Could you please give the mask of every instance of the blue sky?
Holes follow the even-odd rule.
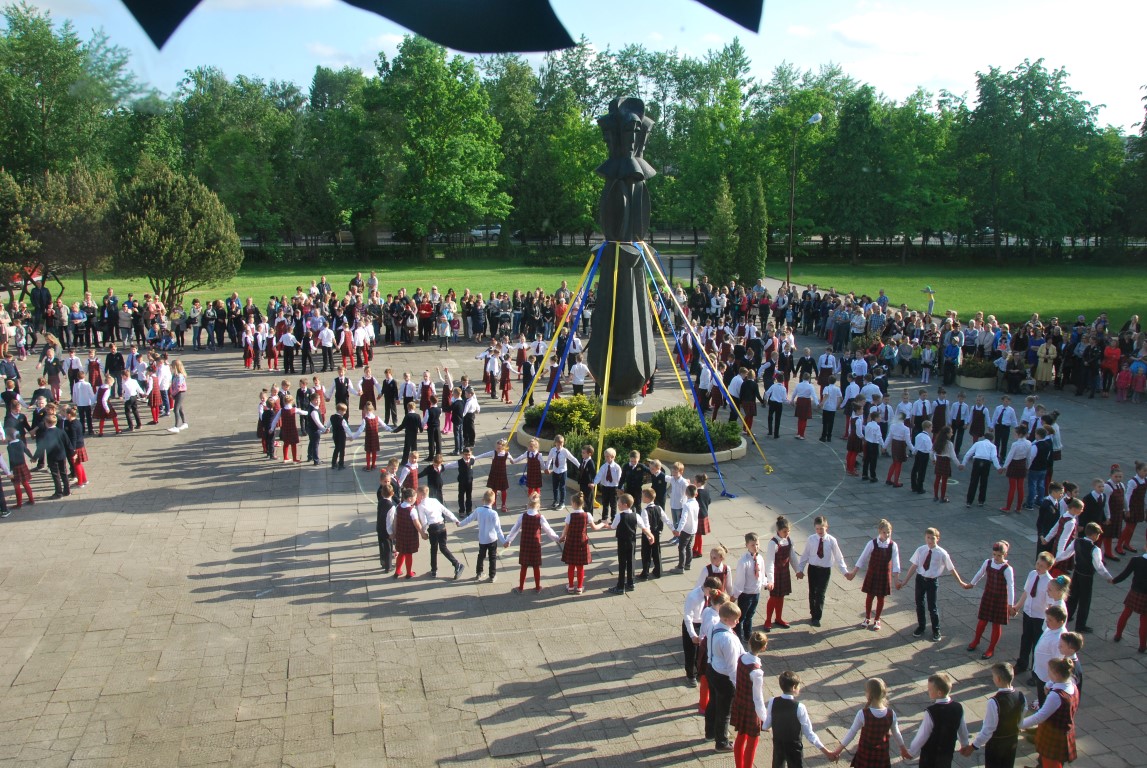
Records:
[[[553,0],[553,6],[575,40],[583,33],[598,49],[640,42],[648,48],[700,55],[739,36],[752,58],[756,75],[764,80],[782,60],[810,69],[832,61],[896,101],[904,98],[917,86],[974,94],[975,72],[995,65],[1009,69],[1025,59],[1044,58],[1049,67],[1064,67],[1071,74],[1070,85],[1093,104],[1103,104],[1099,120],[1129,130],[1143,119],[1143,89],[1147,76],[1138,59],[1147,7],[1137,0],[1094,0],[1086,4],[1065,0],[914,0],[767,0],[760,34],[751,33],[690,0]],[[334,0],[204,0],[161,51],[156,50],[118,0],[42,0],[35,4],[59,18],[73,18],[81,35],[102,26],[116,43],[132,50],[134,67],[142,78],[165,93],[173,91],[187,69],[206,64],[218,67],[230,76],[245,74],[296,82],[306,89],[316,65],[357,67],[370,71],[379,50],[392,55],[406,30],[391,22]]]

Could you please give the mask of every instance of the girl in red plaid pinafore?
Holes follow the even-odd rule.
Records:
[[[853,576],[861,567],[866,567],[866,572],[861,589],[866,595],[866,615],[861,627],[871,627],[874,631],[880,629],[880,620],[886,597],[891,594],[892,572],[900,573],[898,546],[892,539],[892,524],[883,518],[877,525],[878,537],[871,540],[858,559],[852,571]],[[875,618],[872,617],[872,605],[876,601]]]
[[[394,578],[398,578],[404,562],[406,566],[406,578],[411,578],[415,575],[412,570],[412,564],[413,554],[419,552],[420,538],[420,524],[417,519],[417,513],[411,501],[414,493],[403,490],[404,501],[397,508],[395,516],[395,549],[398,553]]]
[[[543,475],[542,456],[539,451],[539,443],[535,438],[529,441],[529,450],[515,460],[517,461],[526,460],[526,487],[528,496],[541,493]]]
[[[1127,513],[1117,549],[1117,553],[1121,555],[1126,551],[1136,552],[1137,550],[1130,547],[1130,543],[1138,524],[1144,522],[1147,497],[1147,462],[1141,461],[1135,461],[1135,474],[1129,480],[1127,484]]]
[[[435,393],[435,389],[434,385],[430,379],[428,372],[424,372],[424,376],[419,385],[419,409],[423,414],[431,407],[431,398]]]
[[[853,404],[851,414],[848,421],[850,428],[846,443],[846,472],[853,476],[859,476],[856,467],[858,458],[863,449],[864,445],[862,436],[865,418],[859,406]]]
[[[767,580],[769,585],[769,594],[766,604],[764,628],[769,631],[775,621],[777,627],[788,628],[782,616],[785,597],[791,593],[791,589],[792,545],[789,535],[790,524],[784,516],[779,516],[776,522],[776,535],[770,539],[766,551]]]
[[[352,371],[355,367],[355,362],[353,334],[352,330],[348,327],[344,327],[341,337],[340,350],[343,367]]]
[[[535,592],[541,592],[540,569],[542,559],[541,538],[543,532],[554,541],[558,541],[559,537],[551,528],[540,512],[540,498],[536,494],[531,497],[527,511],[522,514],[507,538],[510,543],[520,532],[519,558],[520,574],[517,592],[523,593],[527,570],[532,568],[535,584]]]
[[[283,460],[285,464],[288,460],[288,453],[292,454],[295,463],[300,463],[298,456],[298,445],[300,441],[298,430],[298,417],[293,400],[290,395],[284,395],[284,405],[277,416],[283,448]]]
[[[513,375],[514,371],[507,356],[503,361],[502,370],[500,376],[500,389],[502,396],[503,403],[511,403],[511,399],[513,384]]]
[[[370,365],[364,366],[364,375],[360,382],[360,400],[359,407],[365,416],[367,405],[377,408],[377,398],[380,387],[378,381],[372,376]]]
[[[567,516],[565,525],[560,541],[563,545],[562,562],[567,563],[567,575],[568,581],[567,592],[581,594],[584,587],[584,567],[592,562],[592,554],[588,538],[588,532],[591,528],[595,530],[605,527],[605,523],[596,523],[583,507],[584,497],[581,492],[574,492],[571,497],[571,509]]]
[[[1120,583],[1130,577],[1132,578],[1131,586],[1124,601],[1124,608],[1117,621],[1115,634],[1112,639],[1117,642],[1121,640],[1123,632],[1132,613],[1139,613],[1139,653],[1147,652],[1147,553],[1130,560],[1124,570],[1115,578],[1113,583]]]
[[[1010,545],[1005,541],[998,541],[993,544],[992,558],[985,560],[977,574],[969,583],[973,586],[986,576],[986,582],[979,608],[976,635],[966,650],[972,651],[976,649],[988,624],[992,624],[989,646],[981,658],[988,659],[993,657],[995,648],[1002,634],[1003,627],[1008,623],[1009,609],[1014,601],[1014,572],[1006,560]]]
[[[375,412],[375,404],[367,403],[363,418],[363,423],[360,430],[364,437],[363,449],[365,454],[366,465],[363,469],[368,470],[376,469],[377,455],[380,450],[380,440],[379,436],[380,422]]]
[[[486,486],[501,496],[501,510],[504,514],[507,510],[507,496],[509,485],[507,475],[507,465],[515,460],[509,455],[507,440],[498,440],[491,459],[491,464]],[[484,455],[475,458],[484,458]]]
[[[751,635],[749,642],[749,652],[741,655],[738,660],[736,672],[734,697],[731,708],[730,724],[737,732],[733,751],[736,768],[753,768],[760,735],[762,722],[757,715],[754,699],[754,687],[763,684],[763,676],[759,655],[767,645],[767,636],[762,632],[756,632]]]
[[[87,362],[88,372],[88,378],[89,382],[93,388],[98,388],[102,382],[101,369],[101,365],[94,350],[91,351]]]
[[[1110,559],[1116,554],[1112,552],[1113,547],[1117,549],[1121,539],[1123,523],[1127,513],[1127,497],[1126,486],[1123,482],[1123,474],[1119,464],[1112,464],[1110,470],[1110,477],[1105,483],[1104,489],[1109,520],[1102,525],[1103,529],[1102,542],[1104,556]]]
[[[1064,763],[1074,762],[1077,756],[1074,721],[1079,699],[1078,689],[1070,682],[1073,669],[1072,661],[1065,659],[1053,659],[1049,664],[1049,674],[1053,684],[1047,698],[1058,697],[1059,705],[1053,713],[1037,725],[1034,746],[1043,768],[1061,768]],[[1022,721],[1021,727],[1030,727],[1034,715]]]
[[[96,402],[93,409],[93,417],[99,420],[99,435],[103,436],[104,422],[108,419],[112,420],[116,435],[120,434],[121,430],[118,424],[118,417],[114,407],[110,404],[110,387],[105,383],[101,383],[96,392]]]
[[[152,417],[151,426],[159,423],[160,412],[162,404],[162,398],[158,374],[153,366],[149,366],[149,374],[148,389],[146,393],[149,407]]]
[[[896,721],[896,717],[887,700],[887,687],[881,678],[870,678],[866,683],[865,688],[867,701],[865,707],[858,712],[849,730],[841,741],[837,754],[845,750],[859,731],[859,740],[850,765],[854,768],[887,768],[891,765],[890,756],[890,737],[894,738],[898,745],[903,745],[903,740]]]

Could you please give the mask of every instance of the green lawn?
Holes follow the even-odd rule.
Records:
[[[928,284],[936,291],[936,312],[954,309],[964,318],[982,310],[1005,322],[1026,321],[1035,310],[1043,317],[1058,316],[1063,324],[1069,325],[1081,313],[1090,320],[1105,310],[1118,328],[1131,314],[1145,314],[1147,303],[1138,288],[1143,275],[1142,267],[1122,265],[1058,264],[1033,269],[1025,267],[900,265],[883,263],[850,267],[836,267],[816,264],[802,265],[798,261],[793,268],[793,282],[802,285],[813,282],[822,288],[833,287],[842,292],[850,290],[875,296],[883,288],[894,306],[904,302],[913,308],[926,307],[927,297],[921,290]],[[770,265],[769,276],[784,279],[783,263]]]

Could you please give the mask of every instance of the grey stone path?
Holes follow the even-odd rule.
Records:
[[[714,754],[694,713],[696,691],[681,685],[679,626],[683,593],[693,582],[678,574],[643,584],[626,597],[609,596],[615,562],[609,537],[599,534],[584,596],[567,597],[557,548],[547,544],[542,595],[510,593],[517,548],[503,554],[503,578],[493,586],[472,581],[476,534],[470,529],[450,536],[467,569],[462,581],[394,580],[379,574],[373,529],[375,473],[362,472],[358,445],[351,448],[355,470],[286,466],[261,458],[253,435],[257,392],[275,377],[246,373],[231,350],[188,355],[190,430],[174,436],[158,428],[90,441],[92,484],[66,501],[25,506],[0,526],[0,766],[344,766],[731,765],[731,756]],[[714,503],[715,536],[737,557],[745,530],[768,533],[778,512],[797,521],[795,537],[802,544],[815,513],[828,514],[850,560],[856,557],[879,516],[893,519],[906,558],[928,524],[939,526],[960,570],[970,578],[998,536],[1015,542],[1013,563],[1022,577],[1033,559],[1032,516],[1004,517],[997,512],[1005,482],[993,476],[988,508],[938,507],[900,490],[866,485],[842,475],[842,444],[793,441],[794,419],[786,414],[784,439],[761,442],[776,473],[766,476],[756,454],[722,469],[734,499]],[[769,684],[785,667],[800,671],[813,720],[830,744],[847,729],[867,676],[885,677],[910,738],[926,702],[923,679],[936,669],[952,672],[976,730],[990,686],[986,663],[966,651],[980,594],[943,584],[944,641],[914,643],[912,605],[907,590],[891,597],[881,634],[856,629],[863,607],[859,584],[835,576],[822,630],[810,630],[802,582],[786,609],[793,629],[773,632],[765,662]],[[1133,641],[1116,646],[1109,639],[1125,589],[1099,584],[1085,658],[1086,693],[1079,719],[1082,766],[1141,766],[1147,743],[1139,724],[1146,673]],[[1084,483],[1116,461],[1129,465],[1137,458],[1147,407],[1051,395],[1044,399],[1060,410],[1067,449],[1056,475]],[[440,363],[476,374],[475,348],[466,343],[444,355],[418,347],[382,351],[375,365],[417,370]],[[510,413],[504,406],[486,404],[479,428],[487,447]],[[658,407],[681,400],[675,383],[664,373],[652,403]],[[1014,659],[1020,630],[1008,626],[998,659]],[[768,739],[764,739],[756,764],[769,764]],[[428,569],[426,548],[415,558],[418,573]],[[36,474],[36,491],[46,498],[45,475]],[[387,437],[383,453],[393,453],[397,438]]]

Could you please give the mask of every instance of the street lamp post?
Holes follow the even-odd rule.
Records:
[[[786,286],[791,287],[791,276],[794,247],[795,198],[797,174],[797,146],[800,129],[807,125],[814,125],[822,121],[822,113],[816,112],[809,118],[794,130],[792,153],[790,189],[789,230],[786,263]]]

